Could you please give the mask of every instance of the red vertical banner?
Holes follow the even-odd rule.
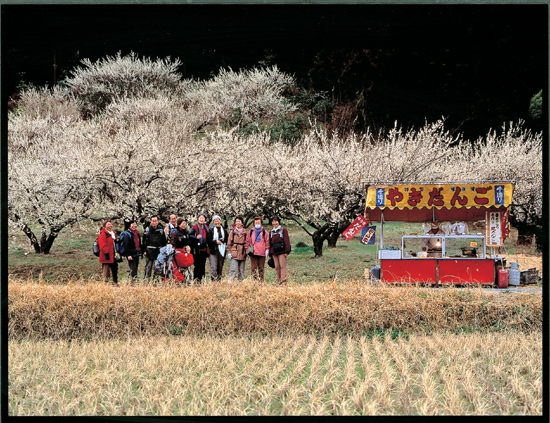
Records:
[[[359,215],[352,223],[343,233],[344,237],[349,241],[355,235],[360,231],[361,231],[363,227],[367,226],[369,222],[361,215]]]
[[[507,211],[502,214],[502,224],[501,228],[502,232],[502,238],[503,240],[509,237],[510,232],[508,218],[508,211]]]

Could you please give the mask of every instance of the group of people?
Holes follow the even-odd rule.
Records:
[[[287,256],[292,251],[287,229],[280,226],[280,219],[277,215],[271,218],[272,229],[268,231],[262,226],[262,217],[256,216],[253,220],[253,227],[248,230],[244,227],[244,220],[242,216],[236,216],[229,228],[225,229],[220,216],[215,215],[212,219],[210,228],[206,222],[206,215],[200,212],[197,218],[197,223],[188,229],[186,221],[172,213],[169,217],[169,221],[165,226],[161,225],[158,216],[153,216],[140,239],[136,221],[127,222],[125,230],[118,240],[112,222],[108,220],[103,223],[98,239],[99,251],[99,261],[102,265],[104,278],[107,283],[111,275],[114,283],[118,284],[118,262],[122,260],[116,246],[123,245],[120,249],[128,261],[130,279],[137,279],[139,260],[145,258],[144,279],[149,280],[153,273],[154,265],[161,248],[169,244],[178,251],[192,254],[194,263],[193,276],[198,283],[204,279],[206,274],[206,261],[209,260],[211,281],[220,281],[226,256],[231,262],[229,272],[229,281],[244,279],[246,259],[250,258],[252,275],[255,280],[263,282],[266,259],[271,266],[275,268],[279,285],[287,284]]]

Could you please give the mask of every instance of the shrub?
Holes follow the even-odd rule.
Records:
[[[168,92],[177,88],[182,76],[175,72],[181,64],[179,58],[172,62],[169,57],[153,61],[149,58],[140,59],[136,53],[132,52],[126,56],[121,56],[120,51],[115,57],[108,56],[93,63],[88,59],[81,60],[84,67],[77,67],[66,81],[70,91],[76,96],[82,112],[85,117],[96,115],[104,110],[106,106],[114,100],[129,97],[154,97],[164,92]]]
[[[15,114],[24,115],[26,119],[33,120],[39,120],[46,119],[52,121],[56,121],[60,119],[65,119],[71,121],[75,121],[79,119],[80,115],[78,107],[74,97],[66,89],[55,87],[50,89],[46,87],[42,88],[31,87],[21,92],[20,98],[17,102],[17,107],[14,111]]]

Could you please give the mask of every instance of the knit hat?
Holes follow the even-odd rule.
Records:
[[[200,213],[197,215],[197,219],[202,215],[206,220],[206,215],[204,213]]]
[[[217,219],[221,221],[220,222],[222,221],[221,217],[219,215],[215,215],[212,219],[212,223],[213,222]]]

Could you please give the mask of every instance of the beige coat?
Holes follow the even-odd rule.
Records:
[[[232,254],[232,259],[241,260],[246,260],[246,252],[245,247],[247,231],[243,228],[243,233],[239,236],[235,228],[232,229],[228,236],[228,240],[227,244],[228,250],[228,254]]]

